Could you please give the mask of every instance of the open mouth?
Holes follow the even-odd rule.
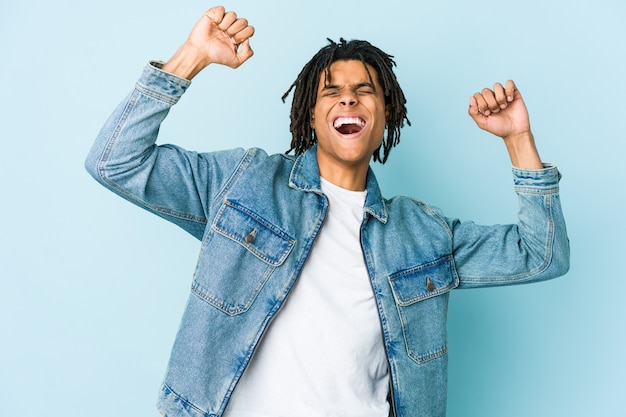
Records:
[[[333,122],[333,127],[340,133],[344,135],[352,134],[360,132],[366,124],[365,120],[359,117],[339,117]]]

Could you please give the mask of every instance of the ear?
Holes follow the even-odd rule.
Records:
[[[388,103],[385,107],[385,119],[387,125],[389,122],[391,109],[391,105],[389,104]]]
[[[310,125],[311,129],[315,129],[315,118],[313,110],[311,110],[310,115]]]

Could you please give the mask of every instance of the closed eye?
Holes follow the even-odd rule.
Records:
[[[376,92],[375,86],[373,84],[366,82],[362,82],[364,83],[360,83],[355,86],[355,90],[357,93],[368,94],[372,94]]]

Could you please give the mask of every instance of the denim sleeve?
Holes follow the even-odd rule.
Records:
[[[226,151],[202,154],[188,151],[173,145],[156,145],[159,128],[172,106],[176,104],[189,86],[189,81],[161,71],[159,63],[152,62],[145,67],[133,91],[114,111],[101,130],[85,162],[86,169],[95,179],[107,188],[126,199],[178,225],[199,239],[203,236],[212,199],[229,178],[244,154],[243,150]]]
[[[456,220],[449,220],[453,235],[453,246],[455,262],[460,279],[460,288],[472,288],[542,281],[563,275],[569,270],[569,242],[559,196],[559,186],[560,174],[555,166],[548,164],[542,170],[529,170],[513,168],[514,186],[519,202],[518,223],[513,225],[482,226],[469,222],[460,222]]]

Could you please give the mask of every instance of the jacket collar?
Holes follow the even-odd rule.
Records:
[[[316,193],[322,195],[320,176],[317,160],[317,145],[315,145],[296,158],[295,162],[290,175],[289,186],[293,188]],[[364,211],[370,214],[383,223],[387,223],[387,212],[385,202],[374,174],[370,166],[368,170],[366,185],[367,194],[364,209]]]

